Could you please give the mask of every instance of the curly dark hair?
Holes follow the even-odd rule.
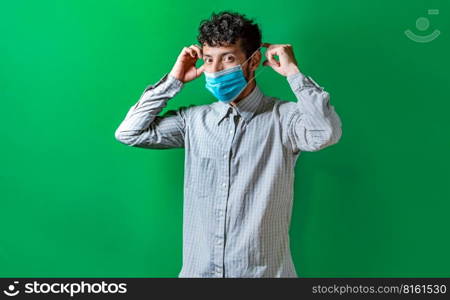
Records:
[[[202,45],[205,43],[210,47],[225,46],[236,43],[241,38],[241,47],[247,58],[260,47],[262,36],[261,31],[258,25],[253,23],[254,19],[248,19],[245,14],[241,14],[229,11],[222,11],[217,14],[213,12],[210,18],[201,21],[199,28],[199,33],[197,37],[198,42]]]

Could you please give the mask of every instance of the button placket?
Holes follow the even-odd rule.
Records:
[[[217,213],[216,217],[218,226],[214,237],[215,259],[214,269],[217,276],[222,278],[223,274],[224,256],[225,232],[226,228],[225,217],[225,212],[227,207],[229,182],[229,164],[229,156],[234,136],[235,129],[234,119],[235,111],[230,106],[228,114],[229,123],[223,123],[228,124],[228,128],[224,128],[224,133],[229,132],[228,136],[225,151],[226,151],[223,155],[222,165],[224,170],[223,175],[224,173],[221,183],[221,190],[219,194],[220,200],[217,206]]]
[[[228,114],[229,123],[228,131],[229,135],[227,141],[226,153],[223,156],[224,176],[223,181],[221,185],[223,198],[221,196],[222,201],[218,205],[217,212],[218,228],[219,232],[216,232],[215,239],[215,247],[218,258],[215,264],[215,271],[218,276],[223,276],[224,255],[226,223],[225,213],[227,209],[229,183],[230,165],[230,153],[232,146],[234,138],[234,133],[236,132],[237,126],[235,121],[236,115],[237,117],[236,111],[230,108],[232,110],[230,114]]]
[[[225,250],[226,222],[226,215],[228,199],[229,195],[228,190],[229,192],[229,177],[231,170],[230,171],[231,165],[231,160],[232,154],[233,142],[238,131],[238,127],[240,122],[240,117],[234,109],[229,116],[229,125],[231,129],[229,131],[230,135],[228,141],[226,151],[228,152],[224,156],[224,158],[229,158],[226,161],[226,171],[225,173],[227,177],[227,181],[228,185],[226,183],[225,186],[227,187],[225,193],[226,195],[222,210],[219,210],[219,216],[223,223],[223,231],[222,231],[224,235],[222,239],[217,241],[217,246],[221,246],[222,254]],[[221,267],[223,267],[225,263],[225,254],[222,257],[222,262]],[[222,269],[222,273],[218,273],[225,277]]]

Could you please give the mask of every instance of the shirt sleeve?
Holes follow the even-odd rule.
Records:
[[[158,115],[167,104],[168,100],[174,97],[183,88],[183,83],[179,80],[167,73],[158,81],[158,82],[145,88],[138,102],[129,109],[124,119],[115,132],[115,138],[120,142],[129,146],[156,149],[183,148],[186,124],[186,105],[174,110],[170,110],[162,115]]]
[[[287,128],[288,138],[292,146],[294,153],[301,151],[318,151],[332,145],[337,143],[340,139],[342,135],[342,125],[341,120],[335,110],[334,106],[330,105],[330,95],[312,79],[299,72],[288,76],[287,80],[297,99],[296,106],[289,115]]]

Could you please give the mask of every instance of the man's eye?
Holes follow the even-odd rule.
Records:
[[[235,59],[234,58],[233,56],[227,56],[226,58],[225,56],[225,61],[230,62],[231,62]]]

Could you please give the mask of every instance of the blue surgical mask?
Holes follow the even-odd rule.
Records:
[[[206,82],[205,87],[207,89],[220,101],[228,103],[236,99],[240,94],[247,86],[249,82],[255,78],[255,76],[247,82],[242,69],[242,65],[246,63],[261,47],[259,47],[244,63],[216,72],[211,73],[204,71],[205,77]]]

